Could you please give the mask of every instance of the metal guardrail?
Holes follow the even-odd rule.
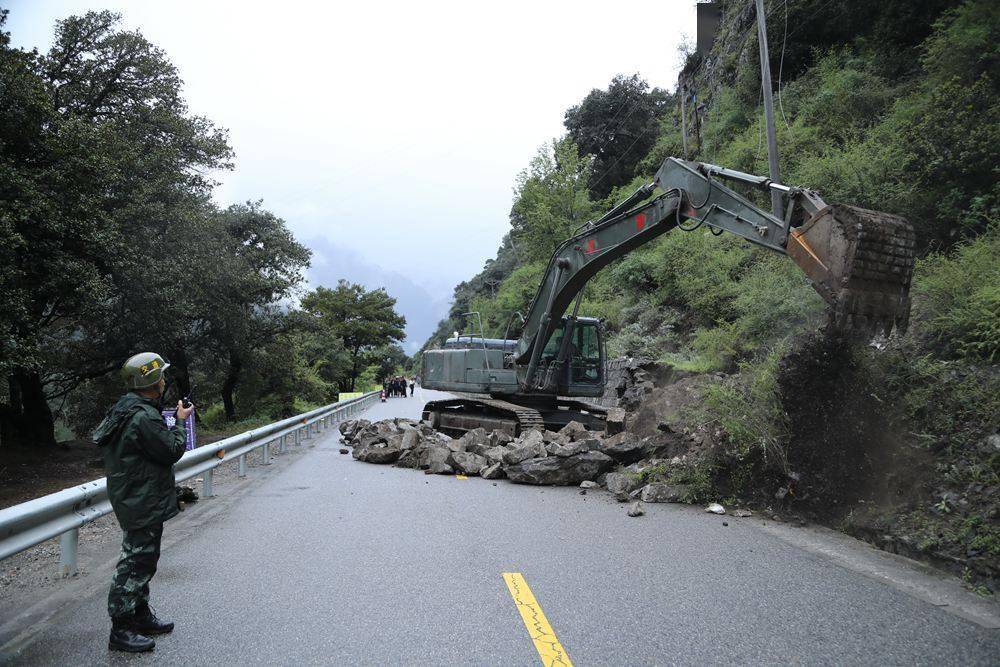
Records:
[[[58,536],[60,540],[59,572],[65,577],[77,573],[77,554],[80,527],[112,511],[107,494],[106,478],[102,478],[0,510],[0,560]],[[296,445],[334,424],[357,414],[379,399],[379,391],[373,391],[352,399],[332,404],[186,452],[174,466],[176,481],[183,481],[202,474],[202,498],[213,496],[213,470],[220,464],[237,459],[239,477],[246,476],[246,455],[256,449],[262,449],[262,464],[270,465],[270,445],[276,441],[280,452],[284,452],[290,439]]]

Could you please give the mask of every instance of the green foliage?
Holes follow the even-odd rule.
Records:
[[[594,217],[595,210],[588,195],[587,184],[592,172],[592,158],[581,156],[578,148],[571,139],[567,138],[552,142],[551,150],[547,147],[541,148],[528,169],[519,174],[515,188],[515,202],[511,212],[511,237],[523,262],[547,261],[558,244],[570,235],[575,229]]]
[[[690,504],[709,502],[715,498],[715,490],[713,482],[713,471],[711,463],[706,460],[697,462],[699,463],[671,467],[667,478],[670,483],[683,485],[685,490],[681,495],[681,501]]]
[[[918,328],[918,334],[943,355],[951,357],[966,357],[994,363],[1000,358],[1000,248],[1000,223],[994,222],[981,237],[957,246],[951,253],[932,254],[919,262],[913,282],[913,318]]]
[[[355,391],[358,375],[370,365],[371,355],[382,346],[403,340],[405,319],[395,311],[395,300],[382,289],[368,291],[362,286],[341,279],[336,288],[319,287],[302,298],[301,305],[303,311],[318,320],[325,335],[331,338],[340,339],[351,360],[350,372],[340,381],[341,391]],[[401,357],[393,366],[403,363]]]
[[[777,389],[778,363],[784,350],[777,349],[758,361],[741,364],[741,373],[712,383],[706,389],[703,407],[698,408],[700,420],[721,427],[725,434],[725,453],[730,459],[755,465],[759,462],[787,472],[787,443],[788,423]]]
[[[801,127],[807,127],[816,132],[816,140],[837,147],[859,138],[886,113],[897,93],[882,76],[872,71],[869,62],[845,49],[832,52],[824,57],[785,94],[784,102],[790,112],[795,113],[796,123]]]
[[[221,209],[212,204],[213,171],[230,168],[233,155],[225,131],[204,118],[190,114],[183,98],[179,73],[163,52],[137,32],[121,29],[119,14],[90,12],[58,22],[51,50],[43,54],[11,48],[9,36],[0,29],[0,304],[0,440],[41,444],[53,441],[54,412],[79,433],[90,432],[101,411],[121,390],[113,375],[124,359],[140,350],[157,350],[171,362],[176,393],[185,394],[195,380],[200,400],[207,404],[221,397],[226,420],[248,415],[286,416],[305,404],[316,405],[333,399],[352,367],[340,337],[328,335],[287,305],[296,298],[310,252],[294,239],[284,222],[257,201]]]
[[[959,451],[971,448],[996,428],[996,415],[1000,414],[1000,379],[994,369],[975,369],[959,362],[939,359],[929,354],[920,355],[918,350],[904,348],[896,353],[878,358],[887,391],[905,411],[917,434],[925,434],[924,441],[937,443],[935,447]]]
[[[580,151],[594,157],[593,169],[588,176],[588,186],[591,197],[596,200],[606,198],[615,187],[625,184],[635,176],[635,167],[657,141],[660,118],[671,105],[670,96],[663,90],[649,87],[636,73],[629,77],[622,75],[614,77],[606,90],[593,89],[581,102],[565,112],[565,125],[570,139],[578,146]]]
[[[996,85],[1000,80],[1000,61],[997,57],[997,45],[1000,41],[1000,6],[988,0],[971,0],[949,10],[935,22],[935,30],[923,44],[924,52],[921,63],[933,83],[944,83],[955,78],[968,82],[977,80],[986,75]]]
[[[707,324],[731,318],[734,314],[732,303],[737,294],[737,279],[742,270],[752,261],[752,254],[741,240],[728,235],[716,237],[705,228],[689,233],[674,230],[657,247],[655,279],[659,286],[655,294],[661,303],[688,307],[696,321]]]

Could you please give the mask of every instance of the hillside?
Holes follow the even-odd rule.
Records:
[[[957,569],[985,593],[994,589],[1000,570],[1000,370],[1000,215],[1000,57],[1000,7],[991,2],[885,2],[792,0],[766,3],[782,181],[820,191],[826,199],[903,215],[915,226],[921,255],[914,280],[912,320],[907,333],[863,347],[828,341],[817,332],[824,306],[793,263],[726,235],[675,231],[604,270],[586,287],[580,313],[605,318],[610,356],[656,361],[664,379],[648,390],[643,409],[654,412],[653,427],[687,433],[704,446],[659,474],[688,485],[690,503],[733,498],[773,512],[822,521],[897,551]],[[565,112],[567,132],[542,150],[516,181],[510,232],[482,272],[457,286],[450,316],[424,347],[438,346],[453,330],[470,330],[461,313],[481,312],[487,335],[501,336],[512,312],[526,310],[554,244],[650,179],[665,156],[683,156],[681,105],[686,109],[688,157],[753,173],[768,173],[753,2],[721,2],[722,21],[711,52],[689,54],[682,75],[687,95],[651,88],[637,76],[619,77]],[[679,377],[694,394],[682,409],[668,409]]]

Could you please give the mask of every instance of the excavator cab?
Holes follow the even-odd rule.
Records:
[[[544,386],[549,387],[556,386],[559,394],[569,396],[599,396],[603,393],[605,352],[602,328],[599,319],[580,317],[563,317],[543,349],[541,361],[544,366],[545,381]]]

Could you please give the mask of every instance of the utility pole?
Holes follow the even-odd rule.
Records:
[[[769,169],[769,178],[776,183],[780,183],[773,103],[771,78],[769,62],[767,38],[763,0],[755,0],[757,17],[761,70],[765,115]],[[781,220],[783,217],[783,206],[780,193],[775,190],[770,190],[773,214]]]
[[[701,148],[700,125],[700,121],[698,107],[698,102],[697,91],[693,91],[692,97],[693,107],[694,135],[695,133],[695,146],[694,150],[700,152]]]
[[[682,141],[684,157],[685,160],[689,159],[687,140],[686,117],[686,82],[682,78],[680,86],[680,99],[681,111],[682,133]]]

